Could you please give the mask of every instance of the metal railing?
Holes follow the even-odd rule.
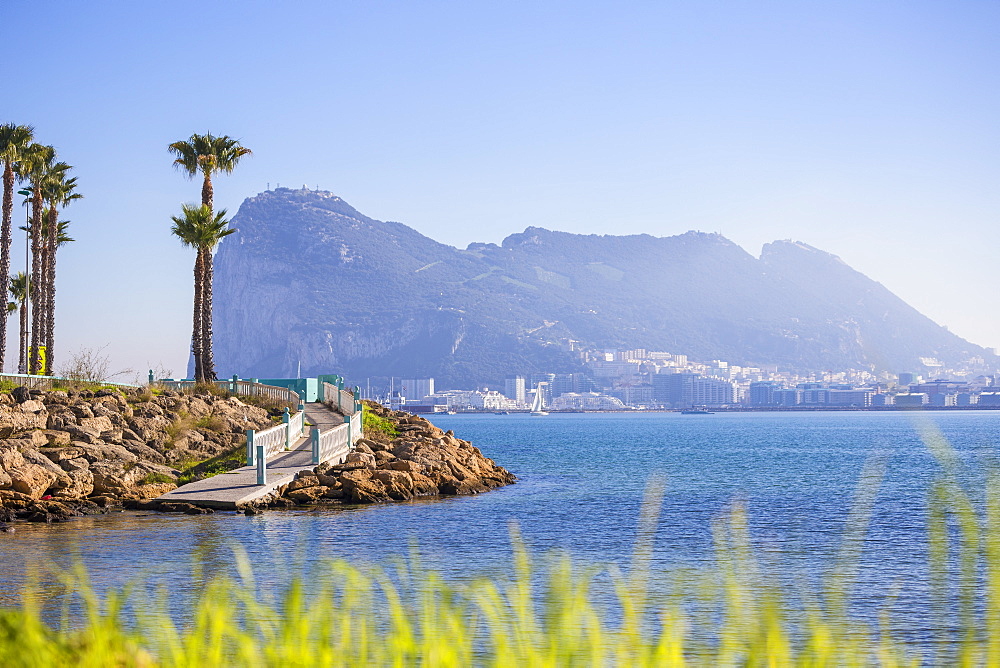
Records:
[[[288,388],[262,384],[253,379],[240,379],[235,376],[231,379],[213,381],[215,385],[237,395],[252,396],[263,396],[288,403],[294,406],[300,403],[301,399],[298,393]],[[166,389],[181,391],[193,387],[197,384],[194,380],[163,379],[155,380],[150,375],[150,384],[157,384]]]
[[[9,382],[31,389],[51,389],[55,387],[64,387],[71,384],[98,385],[104,387],[135,388],[139,386],[130,384],[99,381],[89,381],[52,376],[44,376],[24,374],[0,374],[0,382]]]

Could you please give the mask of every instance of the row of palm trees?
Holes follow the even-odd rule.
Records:
[[[8,277],[6,288],[13,298],[0,312],[0,372],[4,368],[8,315],[20,311],[21,333],[19,373],[52,375],[54,362],[56,253],[60,246],[72,240],[66,233],[68,222],[59,220],[60,211],[82,195],[76,192],[77,178],[68,176],[72,166],[58,160],[54,147],[36,143],[32,126],[9,123],[0,125],[0,164],[2,168],[3,197],[0,224],[0,277]],[[172,233],[197,252],[194,270],[194,310],[192,344],[196,381],[203,382],[216,380],[212,343],[212,308],[213,252],[223,238],[234,232],[226,218],[226,210],[215,212],[212,178],[217,173],[231,173],[243,157],[252,153],[233,138],[208,133],[170,144],[167,150],[175,157],[174,165],[191,178],[202,177],[201,206],[184,205],[180,216],[173,216]],[[30,263],[25,272],[11,277],[12,221],[15,190],[17,183],[25,187],[17,193],[26,195],[25,205],[30,207],[30,220],[25,228],[30,242]]]
[[[243,157],[250,155],[251,151],[229,136],[216,137],[209,133],[203,135],[193,134],[189,139],[171,143],[167,150],[175,156],[174,165],[192,179],[202,176],[201,206],[183,205],[181,215],[172,217],[172,232],[184,245],[195,249],[192,351],[196,382],[210,382],[216,380],[212,341],[213,324],[212,313],[213,251],[224,237],[235,232],[226,218],[227,210],[214,211],[214,193],[212,178],[216,173],[231,173]]]
[[[21,342],[19,373],[52,375],[55,356],[55,302],[56,254],[59,247],[71,239],[66,235],[67,221],[59,221],[60,211],[73,201],[82,197],[76,190],[77,178],[68,176],[72,166],[58,159],[54,147],[36,142],[32,126],[7,123],[0,126],[0,162],[3,168],[2,217],[0,221],[0,277],[10,277],[11,260],[13,203],[16,183],[26,186],[17,192],[26,196],[26,205],[30,206],[30,221],[26,227],[31,247],[30,267],[26,271],[20,305],[22,312]],[[7,319],[12,309],[0,307],[0,371],[5,363]],[[30,343],[25,326],[29,301],[31,318]]]

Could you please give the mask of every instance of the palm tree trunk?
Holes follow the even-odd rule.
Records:
[[[202,345],[203,341],[203,294],[204,262],[203,253],[200,249],[197,254],[194,270],[194,308],[193,321],[192,352],[194,359],[194,378],[196,382],[204,382],[203,353]]]
[[[46,257],[45,268],[45,304],[46,312],[45,319],[44,344],[46,348],[46,358],[44,375],[53,375],[54,363],[54,327],[55,305],[55,267],[58,231],[58,211],[54,203],[50,207],[47,235],[45,239],[46,245],[44,252]]]
[[[24,299],[20,302],[20,335],[19,358],[18,373],[23,374],[27,372],[28,324],[28,308],[27,295],[24,295]]]
[[[211,250],[205,249],[203,289],[203,300],[202,304],[203,310],[202,320],[203,328],[203,340],[202,347],[204,362],[205,381],[211,382],[217,379],[214,365],[213,342],[213,280],[214,276],[213,259]]]
[[[34,195],[32,203],[32,218],[30,227],[32,259],[31,276],[31,293],[30,300],[34,307],[32,311],[31,351],[29,357],[29,373],[33,375],[39,373],[40,363],[41,322],[43,309],[41,306],[41,247],[42,205],[41,189],[37,183],[34,186]]]
[[[9,160],[4,163],[3,180],[2,224],[0,224],[0,276],[5,282],[9,281],[10,267],[10,254],[12,242],[12,222],[14,175],[12,164]],[[0,372],[3,372],[6,350],[7,309],[0,309],[0,336]]]
[[[202,205],[207,206],[212,212],[214,204],[214,191],[210,173],[205,171],[202,190]]]

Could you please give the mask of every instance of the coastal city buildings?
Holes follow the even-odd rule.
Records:
[[[582,349],[577,341],[566,341],[563,348],[579,357],[579,370],[568,373],[532,372],[512,373],[501,386],[438,390],[433,378],[392,380],[390,404],[417,412],[474,410],[495,412],[527,410],[538,392],[547,411],[674,409],[698,407],[772,410],[799,409],[886,409],[922,407],[958,408],[1000,406],[1000,374],[982,368],[982,360],[972,359],[962,368],[946,369],[936,360],[927,357],[923,372],[902,371],[895,375],[855,369],[817,372],[791,372],[774,365],[738,365],[725,360],[693,361],[688,355],[640,349],[595,351]]]

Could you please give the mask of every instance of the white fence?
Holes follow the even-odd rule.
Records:
[[[257,465],[258,446],[264,446],[263,454],[265,462],[267,458],[276,453],[290,448],[293,443],[305,435],[305,417],[304,406],[300,404],[300,408],[294,415],[290,415],[286,408],[282,423],[261,431],[247,430],[247,466]]]
[[[352,415],[360,410],[360,404],[354,392],[348,389],[342,389],[335,385],[323,382],[322,392],[323,402],[333,409],[345,415]]]
[[[287,388],[257,383],[252,381],[231,379],[214,381],[215,385],[225,389],[234,394],[248,396],[264,396],[293,405],[298,405],[301,400],[297,392]],[[166,389],[181,391],[188,388],[193,388],[197,381],[189,380],[162,379],[152,382]]]
[[[358,411],[349,416],[345,416],[345,422],[321,433],[317,427],[312,430],[312,450],[313,464],[317,465],[325,462],[342,463],[356,442],[363,437],[363,411]]]
[[[0,374],[0,381],[12,383],[16,386],[22,386],[31,389],[50,389],[54,387],[66,387],[73,384],[82,383],[89,385],[97,385],[103,387],[130,388],[135,388],[138,386],[129,384],[100,381],[92,381],[74,380],[60,377],[23,374]]]
[[[262,446],[264,461],[272,455],[285,449],[286,445],[288,428],[288,424],[280,424],[261,431],[247,430],[247,447],[248,465],[255,465],[257,460],[258,448]]]

